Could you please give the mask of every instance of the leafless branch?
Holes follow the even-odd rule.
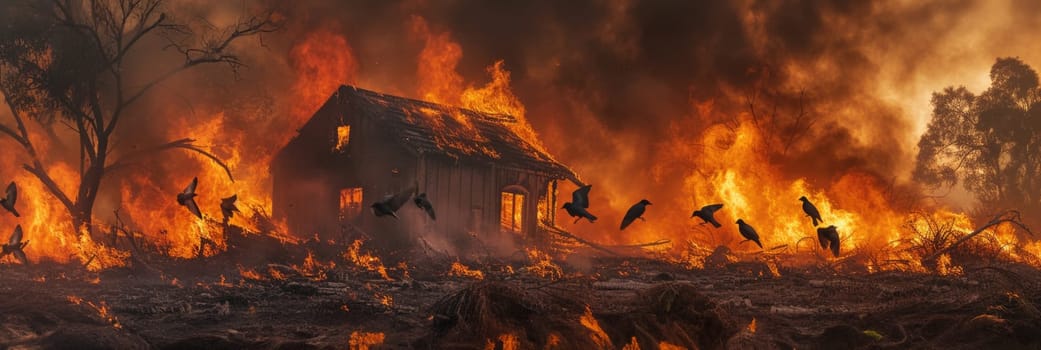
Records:
[[[1022,229],[1031,235],[1033,235],[1032,231],[1022,223],[1021,215],[1018,211],[1010,210],[997,215],[991,220],[978,228],[972,232],[956,241],[946,248],[939,250],[923,258],[923,262],[926,262],[934,260],[941,255],[950,251],[972,238],[990,228],[1003,223],[1010,223]]]
[[[173,141],[145,149],[135,151],[126,154],[111,164],[105,167],[105,172],[113,171],[128,165],[137,159],[160,152],[173,149],[183,149],[195,152],[204,156],[212,160],[219,166],[223,168],[230,180],[235,181],[228,166],[216,156],[200,148],[193,144],[194,139],[186,138]]]

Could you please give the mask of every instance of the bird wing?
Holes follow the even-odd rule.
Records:
[[[836,257],[839,255],[840,249],[840,241],[838,233],[836,228],[832,227],[833,228],[828,229],[826,233],[827,238],[830,242],[831,246],[830,247],[833,253]]]
[[[6,200],[13,208],[15,201],[16,203],[17,195],[17,188],[14,182],[11,182],[7,188],[6,191]]]
[[[232,196],[225,198],[224,199],[223,197],[222,202],[227,204],[226,205],[232,206],[236,203],[237,199],[237,194],[233,194]]]
[[[823,229],[818,229],[818,238],[821,248],[824,249],[828,248],[829,243],[830,239],[827,235],[826,229],[821,228]]]
[[[24,265],[28,265],[28,261],[24,251],[23,251],[19,249],[12,252],[13,255]]]
[[[702,208],[701,211],[704,212],[708,213],[710,215],[717,211],[723,207],[723,204],[710,204],[712,205],[707,205]]]
[[[424,210],[431,218],[431,219],[436,221],[436,215],[433,207],[429,202],[425,202]]]
[[[192,182],[188,185],[182,193],[186,194],[190,194],[195,193],[196,188],[198,183],[198,181],[197,177],[194,177]]]
[[[745,238],[752,240],[756,240],[760,237],[759,236],[756,231],[753,227],[747,224],[744,224],[740,226],[740,231]]]
[[[589,201],[588,194],[591,189],[591,185],[587,185],[576,189],[573,193],[572,205],[583,208],[589,208]]]
[[[190,211],[196,216],[199,218],[202,218],[201,212],[194,198],[189,198],[185,201],[185,205],[188,209]]]
[[[643,206],[635,205],[629,209],[624,217],[620,227],[621,230],[623,230],[633,222],[634,220],[642,215],[645,209]]]
[[[12,246],[20,245],[20,243],[23,237],[23,231],[20,225],[17,225],[12,234],[7,245]]]
[[[400,209],[412,196],[417,189],[413,186],[406,189],[393,195],[386,197],[385,200],[388,207],[392,211],[396,211]]]

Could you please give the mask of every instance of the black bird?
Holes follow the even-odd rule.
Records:
[[[575,190],[572,194],[573,198],[571,202],[564,203],[562,208],[566,210],[569,215],[576,218],[575,223],[579,222],[582,218],[586,218],[591,223],[596,221],[597,217],[588,212],[587,209],[589,206],[589,200],[588,195],[592,185],[585,185]]]
[[[21,226],[17,225],[7,244],[0,245],[0,258],[12,253],[18,261],[19,260],[22,264],[28,265],[28,261],[23,249],[28,243],[28,241],[22,242],[23,234]]]
[[[7,210],[17,217],[20,217],[20,215],[15,208],[15,204],[17,199],[17,188],[14,182],[11,182],[7,188],[5,197],[0,198],[0,206]]]
[[[722,226],[714,217],[714,213],[720,209],[725,205],[721,204],[713,204],[702,207],[700,210],[693,211],[691,218],[696,217],[701,218],[704,222],[701,224],[707,223],[711,223],[716,229]]]
[[[629,209],[624,217],[619,230],[624,230],[628,226],[636,219],[638,218],[645,221],[645,220],[642,216],[644,213],[647,205],[653,205],[650,201],[644,199],[639,202],[635,204]]]
[[[414,202],[416,206],[424,210],[432,220],[436,221],[436,217],[434,209],[425,192],[421,193],[414,198]]]
[[[400,209],[412,196],[416,189],[414,186],[396,194],[387,195],[380,201],[376,202],[371,205],[371,209],[374,215],[378,217],[389,215],[397,219],[396,211]]]
[[[746,223],[741,219],[739,219],[735,222],[738,224],[740,234],[746,239],[755,242],[760,248],[764,248],[756,231],[753,227]]]
[[[818,226],[818,222],[823,222],[823,221],[817,208],[804,196],[803,196],[798,199],[803,202],[802,207],[803,211],[813,220],[813,224],[815,227]]]
[[[202,217],[201,213],[194,199],[197,195],[195,192],[198,182],[197,176],[195,177],[189,186],[182,192],[177,194],[177,200],[178,204],[184,206],[193,214],[199,218],[203,218]]]
[[[233,194],[232,196],[226,198],[222,198],[220,206],[224,221],[226,223],[231,219],[235,212],[240,212],[236,205],[237,199],[237,194]]]
[[[817,229],[818,239],[822,249],[830,249],[835,257],[838,257],[840,253],[840,241],[836,226],[832,225],[826,227]]]

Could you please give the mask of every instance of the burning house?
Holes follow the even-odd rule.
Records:
[[[510,129],[511,116],[491,115],[460,108],[383,94],[350,86],[341,86],[275,157],[270,169],[273,181],[273,216],[284,219],[291,231],[331,238],[357,229],[385,244],[403,242],[413,233],[422,233],[429,239],[433,235],[445,242],[458,242],[472,236],[481,239],[509,237],[519,241],[544,242],[544,228],[554,226],[557,181],[566,179],[578,183],[577,175]],[[371,215],[367,207],[374,202],[414,186],[417,193],[426,193],[436,211],[436,221],[430,218],[410,202],[398,212],[399,220]]]

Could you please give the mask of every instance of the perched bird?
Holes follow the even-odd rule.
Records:
[[[700,210],[693,211],[691,218],[696,217],[701,218],[704,222],[701,224],[707,223],[711,223],[716,229],[722,226],[714,217],[714,213],[720,209],[725,205],[721,204],[713,204],[702,207]]]
[[[21,226],[17,225],[7,244],[0,245],[0,258],[12,253],[18,261],[19,260],[23,264],[28,264],[28,261],[23,249],[28,243],[28,241],[22,242],[23,232]]]
[[[764,248],[756,231],[753,227],[746,223],[741,219],[739,219],[735,222],[738,224],[740,234],[746,239],[755,242],[760,248]]]
[[[830,249],[835,257],[838,257],[840,253],[840,241],[836,226],[832,225],[826,227],[817,229],[818,239],[822,249]]]
[[[596,221],[597,217],[588,212],[589,202],[588,195],[592,185],[585,185],[575,190],[572,194],[573,198],[571,202],[564,203],[562,208],[566,210],[569,215],[576,218],[574,222],[576,223],[585,217],[591,223]]]
[[[237,194],[233,194],[232,196],[226,198],[222,198],[220,206],[223,217],[225,223],[231,219],[235,212],[240,212],[236,205],[237,198]]]
[[[198,180],[196,176],[189,186],[182,192],[177,194],[177,200],[178,204],[184,206],[193,214],[199,218],[203,218],[202,217],[201,213],[194,199],[197,195],[195,191],[198,184]]]
[[[0,206],[7,210],[17,217],[20,217],[20,215],[15,208],[15,204],[17,199],[17,188],[14,182],[11,182],[7,188],[5,197],[0,198]]]
[[[436,221],[436,217],[434,209],[425,192],[421,193],[414,198],[414,202],[416,206],[424,210],[432,220]]]
[[[400,209],[412,196],[416,189],[415,187],[411,187],[396,194],[387,195],[381,200],[372,204],[371,209],[375,216],[380,217],[389,215],[397,219],[396,211]]]
[[[815,227],[818,226],[818,222],[823,222],[823,221],[817,208],[804,196],[803,196],[798,199],[803,202],[802,207],[803,211],[813,220],[813,224]]]
[[[638,218],[642,220],[646,220],[641,216],[645,213],[646,205],[653,205],[650,201],[644,199],[639,202],[635,204],[629,209],[624,217],[619,230],[624,230],[628,226],[636,219]]]

